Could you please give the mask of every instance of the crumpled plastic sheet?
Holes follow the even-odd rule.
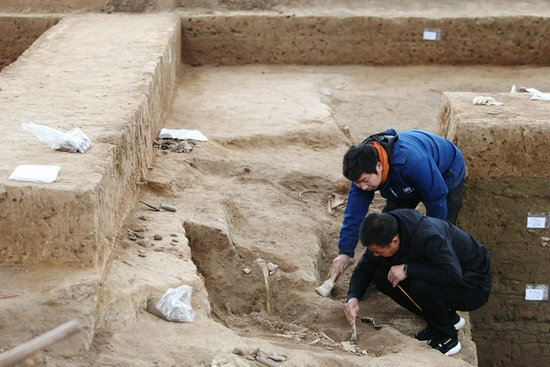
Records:
[[[532,95],[531,100],[550,100],[550,93],[544,93],[534,88],[530,88],[522,87],[518,89],[522,92],[527,92],[531,94]]]
[[[476,96],[475,98],[474,96],[472,103],[476,105],[486,105],[503,106],[504,104],[503,102],[499,102],[494,99],[493,97],[481,96]]]
[[[45,142],[54,150],[75,153],[85,153],[91,146],[91,140],[78,128],[74,128],[66,132],[62,132],[49,127],[37,124],[30,122],[32,123],[23,123],[22,127],[33,134],[37,137]]]

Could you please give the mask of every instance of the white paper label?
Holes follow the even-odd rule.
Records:
[[[438,29],[425,29],[423,33],[423,38],[424,40],[428,40],[435,41],[440,39],[440,30]]]
[[[525,299],[527,300],[540,301],[548,301],[548,285],[540,284],[527,284],[526,286],[525,295]]]
[[[544,291],[535,289],[527,289],[526,292],[525,299],[528,300],[543,300],[544,295]]]
[[[527,222],[527,228],[545,228],[546,226],[546,218],[544,217],[528,217]]]

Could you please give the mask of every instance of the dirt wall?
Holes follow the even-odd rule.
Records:
[[[0,71],[6,66],[13,62],[41,35],[48,29],[59,22],[60,18],[49,16],[38,17],[34,16],[0,16]]]
[[[543,36],[550,31],[550,19],[542,17],[469,18],[460,20],[445,18],[438,19],[417,17],[389,18],[357,16],[336,17],[328,16],[293,16],[213,15],[212,16],[182,17],[182,60],[191,65],[289,64],[324,65],[358,64],[367,65],[388,65],[439,64],[466,65],[479,64],[518,65],[532,64],[545,65],[550,59],[550,47]],[[440,29],[440,40],[424,40],[424,29]]]
[[[0,229],[0,253],[7,264],[61,264],[70,263],[102,269],[109,256],[112,239],[138,190],[138,184],[147,173],[153,154],[140,146],[151,146],[160,129],[180,65],[179,18],[167,15],[136,17],[121,15],[92,14],[65,18],[41,37],[14,63],[4,69],[0,75],[4,105],[3,115],[0,122],[7,133],[0,137],[0,149],[3,160],[0,169],[4,174],[0,184],[1,222]],[[20,127],[29,121],[64,132],[77,127],[89,137],[93,146],[84,154],[55,151],[44,142]],[[7,179],[14,168],[22,164],[47,164],[62,167],[54,185],[50,186]],[[143,34],[155,34],[154,38],[143,37],[131,29],[136,29]],[[100,118],[96,110],[104,111]],[[104,29],[103,34],[93,27]]]
[[[527,217],[529,212],[548,212],[550,196],[550,171],[548,167],[545,143],[550,134],[546,119],[547,101],[532,101],[529,94],[497,94],[491,95],[499,102],[504,102],[503,106],[472,105],[472,100],[477,95],[470,93],[445,93],[440,118],[440,130],[457,144],[464,154],[468,164],[468,176],[465,182],[465,198],[458,224],[486,246],[492,257],[493,291],[488,304],[479,310],[470,313],[480,366],[546,366],[550,360],[549,343],[550,306],[548,302],[525,299],[527,284],[549,284],[550,280],[547,270],[550,253],[547,247],[550,229],[527,228]]]

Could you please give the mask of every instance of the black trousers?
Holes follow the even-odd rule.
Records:
[[[457,335],[454,325],[457,321],[456,311],[472,311],[477,309],[484,305],[488,300],[490,292],[482,290],[481,287],[468,288],[460,286],[449,286],[430,283],[423,280],[408,278],[398,284],[403,288],[419,307],[415,305],[399,287],[394,287],[387,279],[389,268],[383,267],[379,267],[375,273],[373,279],[378,290],[387,295],[397,303],[403,307],[425,319],[431,332],[437,337],[443,339]]]
[[[463,203],[463,192],[464,178],[457,187],[449,191],[446,198],[447,206],[448,213],[447,214],[446,220],[456,225],[457,220],[460,209],[461,210]],[[421,200],[408,200],[392,199],[388,199],[382,211],[386,212],[397,209],[415,209]]]

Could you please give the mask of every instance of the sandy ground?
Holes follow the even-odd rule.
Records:
[[[468,328],[460,333],[463,351],[449,358],[411,338],[414,332],[425,327],[422,321],[378,293],[362,303],[360,317],[373,317],[384,328],[377,330],[369,323],[357,323],[358,341],[350,344],[351,328],[342,313],[351,268],[338,279],[331,297],[322,298],[314,290],[326,278],[330,262],[337,253],[337,240],[347,185],[341,174],[341,158],[348,146],[375,132],[390,128],[398,130],[417,128],[438,132],[437,116],[443,91],[469,91],[485,95],[509,91],[513,85],[533,87],[545,91],[548,68],[512,67],[454,67],[442,66],[390,67],[340,66],[330,67],[258,66],[184,68],[179,78],[177,92],[164,124],[167,129],[197,129],[209,138],[186,153],[154,149],[155,159],[141,185],[139,200],[155,205],[162,203],[174,206],[178,211],[153,211],[139,201],[128,215],[115,243],[107,274],[101,279],[99,295],[87,294],[94,289],[73,289],[74,297],[99,297],[94,339],[87,352],[76,354],[61,343],[45,349],[22,366],[262,366],[261,357],[282,366],[476,366],[478,357]],[[147,305],[157,300],[168,288],[185,284],[192,286],[193,323],[168,322],[147,311]],[[44,300],[28,300],[52,311],[67,301],[66,286],[51,283],[69,269],[43,269]],[[40,270],[13,268],[21,287],[27,288]],[[32,309],[13,317],[34,317],[34,329],[43,331],[52,322],[32,314]],[[265,279],[256,263],[258,258],[274,265],[274,272]],[[151,238],[151,245],[138,245],[139,236]],[[371,209],[380,210],[383,201],[378,198]],[[23,302],[18,297],[0,299],[4,302]]]
[[[239,67],[185,67],[180,79],[178,91],[167,118],[165,128],[200,130],[210,141],[198,143],[189,154],[157,150],[155,162],[142,189],[141,200],[152,204],[167,203],[178,208],[177,212],[154,212],[138,202],[124,225],[148,237],[159,234],[164,237],[149,248],[141,247],[122,230],[105,287],[142,282],[152,289],[153,299],[158,299],[163,278],[171,276],[194,287],[192,305],[196,314],[193,323],[170,323],[142,310],[132,319],[99,328],[89,353],[63,360],[44,354],[50,365],[110,366],[258,366],[262,364],[249,358],[259,350],[266,355],[284,355],[287,359],[279,366],[465,366],[477,364],[476,351],[468,332],[460,332],[463,350],[454,357],[446,357],[415,341],[411,334],[425,326],[422,321],[379,294],[363,302],[360,316],[374,317],[377,323],[389,325],[377,331],[369,324],[358,323],[359,339],[355,345],[349,343],[351,329],[343,317],[342,306],[351,269],[339,278],[331,298],[319,297],[313,289],[325,278],[329,264],[337,250],[336,244],[343,206],[329,198],[345,197],[346,184],[341,175],[341,158],[349,144],[363,139],[366,135],[391,127],[397,130],[416,128],[437,132],[437,118],[442,91],[471,91],[483,95],[509,91],[513,85],[549,89],[539,83],[548,72],[548,68],[450,67],[307,67],[243,66]],[[268,289],[260,269],[253,264],[258,257],[278,266],[268,278]],[[183,232],[187,238],[177,235],[180,242],[173,243],[169,235]],[[380,210],[382,201],[378,198],[372,210]]]
[[[350,343],[351,329],[342,312],[351,268],[339,278],[330,298],[320,297],[314,290],[326,278],[331,260],[336,256],[338,236],[348,184],[341,175],[341,159],[348,146],[389,127],[399,131],[415,127],[438,133],[438,117],[442,92],[506,93],[515,85],[548,91],[548,68],[520,67],[462,67],[440,66],[391,67],[345,66],[275,66],[258,65],[229,67],[183,67],[164,125],[168,129],[197,129],[209,138],[207,142],[197,142],[187,154],[152,148],[155,157],[138,187],[139,196],[115,239],[106,274],[97,275],[91,269],[0,267],[0,275],[14,283],[0,290],[0,304],[22,322],[8,331],[0,322],[0,331],[20,341],[19,335],[41,334],[55,321],[80,315],[84,323],[95,330],[94,338],[86,352],[77,353],[62,342],[47,348],[22,364],[26,366],[259,366],[263,365],[296,366],[476,366],[475,326],[470,324],[459,335],[463,348],[459,354],[448,358],[411,338],[414,332],[425,326],[422,320],[397,306],[378,292],[361,303],[360,317],[371,317],[384,326],[378,331],[370,323],[357,323],[358,342]],[[193,322],[169,322],[151,312],[151,305],[169,288],[184,284],[192,286]],[[177,208],[177,212],[152,210],[140,201],[155,205],[165,203]],[[272,266],[272,271],[266,278],[257,264],[259,258]],[[380,210],[384,202],[378,197],[371,209]],[[25,320],[33,319],[32,330],[25,330]],[[150,243],[140,242],[142,236],[150,239]],[[12,345],[0,345],[1,352]]]
[[[414,332],[424,327],[423,321],[395,305],[380,293],[361,303],[361,317],[371,317],[384,326],[380,331],[365,323],[358,323],[358,342],[350,343],[351,328],[344,319],[342,308],[351,268],[339,278],[331,297],[322,298],[313,291],[326,277],[330,262],[336,254],[338,235],[347,185],[341,174],[341,158],[348,146],[371,134],[388,128],[399,130],[415,128],[438,132],[437,120],[442,92],[474,92],[486,95],[511,91],[512,84],[549,91],[548,68],[518,67],[464,67],[436,66],[392,67],[343,66],[323,67],[257,65],[233,67],[184,67],[178,83],[178,91],[166,118],[165,128],[199,130],[209,138],[186,153],[154,150],[155,159],[141,185],[139,200],[155,205],[165,203],[176,207],[178,212],[152,211],[138,201],[127,217],[114,246],[108,273],[101,280],[99,309],[109,311],[95,320],[96,334],[87,352],[77,354],[64,350],[62,343],[46,349],[20,365],[31,366],[263,366],[252,356],[269,357],[272,365],[333,367],[338,366],[471,366],[477,364],[476,350],[468,329],[459,334],[464,349],[454,357],[444,356],[411,338]],[[192,305],[195,315],[192,323],[168,322],[146,311],[148,301],[156,301],[169,286],[193,285]],[[456,17],[483,9],[504,14],[547,14],[546,8],[536,9],[536,0],[505,4],[461,2],[451,0],[437,3]],[[389,15],[426,14],[421,2],[394,0],[385,3],[369,2]],[[61,286],[48,283],[43,292],[46,303],[39,306],[55,308],[66,299],[64,293],[55,298]],[[258,258],[277,266],[266,282],[259,267],[254,265]],[[14,317],[35,317],[35,329],[42,331],[51,323],[30,311]],[[22,286],[32,286],[25,276],[29,269],[13,268],[9,272],[19,272]],[[46,269],[43,276],[55,278],[69,269]],[[139,246],[137,239],[144,236],[152,239],[150,246]],[[379,210],[383,203],[378,197],[371,210]],[[13,0],[15,12],[24,4]],[[60,2],[50,6],[57,11]],[[327,12],[335,10],[328,3]],[[137,309],[137,313],[121,311]]]

